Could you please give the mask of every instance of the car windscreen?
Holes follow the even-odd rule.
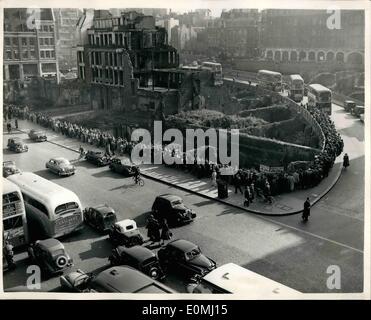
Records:
[[[186,253],[186,260],[191,260],[201,254],[201,250],[200,252],[199,248],[195,248],[187,252]]]
[[[175,200],[171,202],[173,206],[182,204],[184,202],[180,199],[176,199],[178,200]]]
[[[63,249],[59,249],[52,252],[52,254],[53,257],[56,257],[61,255],[65,255],[65,251]]]
[[[116,220],[115,214],[113,213],[108,213],[104,218],[104,222],[106,223],[111,222]]]

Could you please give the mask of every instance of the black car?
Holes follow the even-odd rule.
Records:
[[[90,150],[86,152],[85,158],[88,162],[92,163],[98,166],[105,166],[110,164],[111,162],[111,157],[106,156],[104,152],[100,151],[94,151]]]
[[[112,266],[117,265],[128,265],[138,270],[151,277],[152,279],[159,280],[163,279],[165,276],[163,272],[158,259],[155,253],[148,248],[137,245],[129,248],[123,246],[119,246],[115,249],[112,250],[112,255],[108,258]]]
[[[25,143],[24,144],[20,138],[16,137],[17,138],[9,138],[8,141],[7,146],[9,150],[17,152],[17,153],[26,152],[28,151],[28,147]]]
[[[64,290],[75,292],[99,292],[144,293],[176,293],[174,291],[163,284],[151,278],[139,271],[129,266],[115,266],[105,270],[96,275],[88,274],[79,269],[65,276],[60,276],[60,284]]]
[[[184,204],[182,199],[179,196],[168,194],[157,196],[152,206],[152,211],[155,218],[159,220],[166,219],[168,223],[172,225],[177,224],[181,224],[188,223],[192,222],[196,215],[193,210],[189,208]]]
[[[120,173],[121,174],[127,177],[133,176],[134,175],[136,166],[128,163],[128,164],[123,163],[120,159],[116,158],[113,158],[109,166],[110,169],[114,172]]]
[[[84,217],[84,221],[93,228],[101,232],[105,232],[109,230],[116,221],[117,223],[117,218],[114,209],[105,204],[104,205],[100,205],[93,207],[86,208],[83,213]]]
[[[38,240],[28,248],[28,254],[31,260],[39,266],[41,270],[45,272],[45,275],[53,275],[62,272],[73,265],[73,261],[72,260],[66,251],[63,244],[59,240],[52,238],[42,240]]]
[[[186,240],[179,239],[173,241],[169,243],[158,251],[158,257],[163,268],[165,272],[169,271],[169,272],[173,271],[187,277],[192,277],[196,275],[204,276],[211,271],[216,268],[216,263],[211,259],[202,254],[200,248],[196,245]]]
[[[34,141],[38,142],[42,142],[47,141],[47,137],[45,133],[41,131],[39,131],[32,129],[28,134],[29,138]]]

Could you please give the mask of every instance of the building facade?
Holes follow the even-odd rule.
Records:
[[[365,25],[364,14],[362,11],[352,10],[343,10],[337,13],[331,12],[324,10],[284,10],[271,9],[262,11],[261,32],[261,44],[263,51],[263,58],[279,62],[299,61],[320,62],[334,62],[363,65],[364,57],[364,29]]]
[[[59,84],[58,63],[56,45],[56,32],[54,15],[51,9],[32,9],[10,8],[4,10],[4,43],[3,66],[4,82],[13,81],[23,83],[29,79],[35,77],[41,77],[56,80]]]
[[[154,92],[156,85],[156,70],[176,68],[180,62],[176,49],[168,44],[167,30],[155,26],[155,20],[153,16],[148,16],[132,11],[123,13],[119,16],[112,16],[108,11],[98,10],[94,12],[92,26],[86,30],[86,43],[78,49],[78,65],[79,77],[91,85],[92,104],[93,108],[101,108],[108,109],[117,107],[127,110],[137,105],[138,90],[151,88]]]
[[[59,68],[62,71],[66,71],[73,68],[76,68],[77,62],[76,45],[77,47],[76,25],[82,13],[79,9],[53,9],[55,20],[56,28],[57,52]]]

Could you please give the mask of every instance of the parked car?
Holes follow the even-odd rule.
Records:
[[[216,263],[211,259],[202,254],[201,249],[196,245],[189,241],[181,239],[172,241],[158,251],[158,257],[163,268],[167,273],[167,271],[172,272],[171,271],[179,273],[187,277],[192,277],[196,275],[204,276],[209,272],[216,268]]]
[[[163,272],[158,259],[155,253],[148,248],[137,245],[129,248],[122,246],[118,246],[117,248],[112,250],[112,254],[109,258],[110,263],[112,266],[117,265],[128,265],[138,270],[151,277],[152,279],[159,280],[163,279],[165,276],[164,272]]]
[[[131,247],[135,245],[141,245],[145,242],[140,232],[137,227],[136,221],[129,219],[125,219],[120,221],[119,221],[112,225],[111,229],[109,231],[109,237],[112,242],[115,246],[118,245],[123,245],[127,247]]]
[[[28,254],[31,260],[35,263],[48,275],[53,275],[59,273],[61,273],[73,265],[73,261],[68,254],[65,249],[63,244],[59,240],[52,238],[42,240],[38,240],[28,248]]]
[[[137,270],[129,266],[116,266],[106,269],[95,276],[91,274],[85,274],[82,270],[78,270],[60,278],[60,283],[63,289],[66,290],[76,292],[110,292],[133,293],[175,293],[174,291],[163,284],[149,277]]]
[[[67,159],[60,157],[56,158],[53,158],[48,161],[45,166],[48,169],[54,173],[59,175],[60,176],[67,176],[75,174],[76,170],[75,166],[70,163]]]
[[[193,210],[189,208],[184,204],[182,199],[178,196],[169,194],[164,194],[157,197],[156,198],[152,206],[152,211],[155,218],[159,220],[166,219],[168,223],[172,225],[176,224],[180,224],[189,223],[193,221],[196,216],[196,214]]]
[[[346,100],[345,102],[344,100],[344,104],[343,106],[345,111],[350,112],[352,112],[352,110],[356,105],[356,103],[354,101],[350,100]]]
[[[26,152],[28,151],[28,147],[20,138],[16,137],[17,138],[9,138],[8,141],[7,146],[9,150],[17,152],[17,153]]]
[[[90,150],[86,152],[85,158],[88,162],[92,163],[98,166],[105,166],[110,164],[111,162],[111,157],[106,156],[104,152],[100,151],[94,151]]]
[[[100,205],[93,207],[86,208],[83,212],[84,217],[84,221],[93,228],[101,232],[106,232],[111,228],[113,224],[117,222],[117,218],[114,209],[105,204],[104,205]]]
[[[363,122],[364,122],[364,116],[365,118],[364,114],[361,114],[360,117],[360,121]]]
[[[40,142],[47,141],[47,137],[45,133],[41,131],[38,131],[34,129],[31,129],[28,135],[30,139],[36,141],[36,142]]]
[[[356,117],[360,118],[361,113],[362,114],[364,114],[365,110],[365,107],[363,106],[357,106],[359,105],[355,106],[352,110],[352,115],[356,116]]]
[[[114,172],[116,172],[128,177],[133,176],[135,171],[134,170],[134,169],[136,166],[130,163],[122,163],[124,162],[117,158],[113,158],[109,166],[110,169]]]
[[[20,173],[20,171],[16,166],[15,162],[10,160],[8,161],[4,161],[3,164],[3,177],[5,177],[5,178],[13,174]]]

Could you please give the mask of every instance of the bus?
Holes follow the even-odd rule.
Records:
[[[283,299],[285,298],[300,299],[301,292],[286,286],[233,263],[227,263],[213,270],[200,279],[198,283],[188,285],[187,291],[191,293],[216,294],[240,294],[252,299]]]
[[[332,99],[332,94],[331,90],[320,84],[310,84],[308,87],[308,107],[311,108],[317,108],[321,110],[329,115],[331,115],[332,109],[332,104],[331,97]]]
[[[21,191],[19,187],[3,177],[3,194],[2,198],[3,220],[3,230],[4,236],[14,248],[27,244],[29,240],[28,237],[27,221],[25,207]]]
[[[298,102],[302,101],[304,94],[304,82],[303,78],[299,75],[298,74],[294,74],[289,76],[288,81],[288,92],[289,98],[290,98],[296,102]]]
[[[223,83],[222,66],[220,63],[210,62],[202,62],[201,69],[205,70],[209,70],[213,72],[214,76],[214,84],[215,86],[222,85]]]
[[[30,235],[34,240],[51,237],[56,238],[83,229],[83,212],[80,201],[75,193],[61,186],[30,172],[22,172],[8,177],[8,179],[18,186],[22,193],[25,205]]]
[[[259,70],[257,76],[257,81],[259,86],[265,89],[273,91],[280,92],[282,91],[282,75],[281,73],[267,70]]]

